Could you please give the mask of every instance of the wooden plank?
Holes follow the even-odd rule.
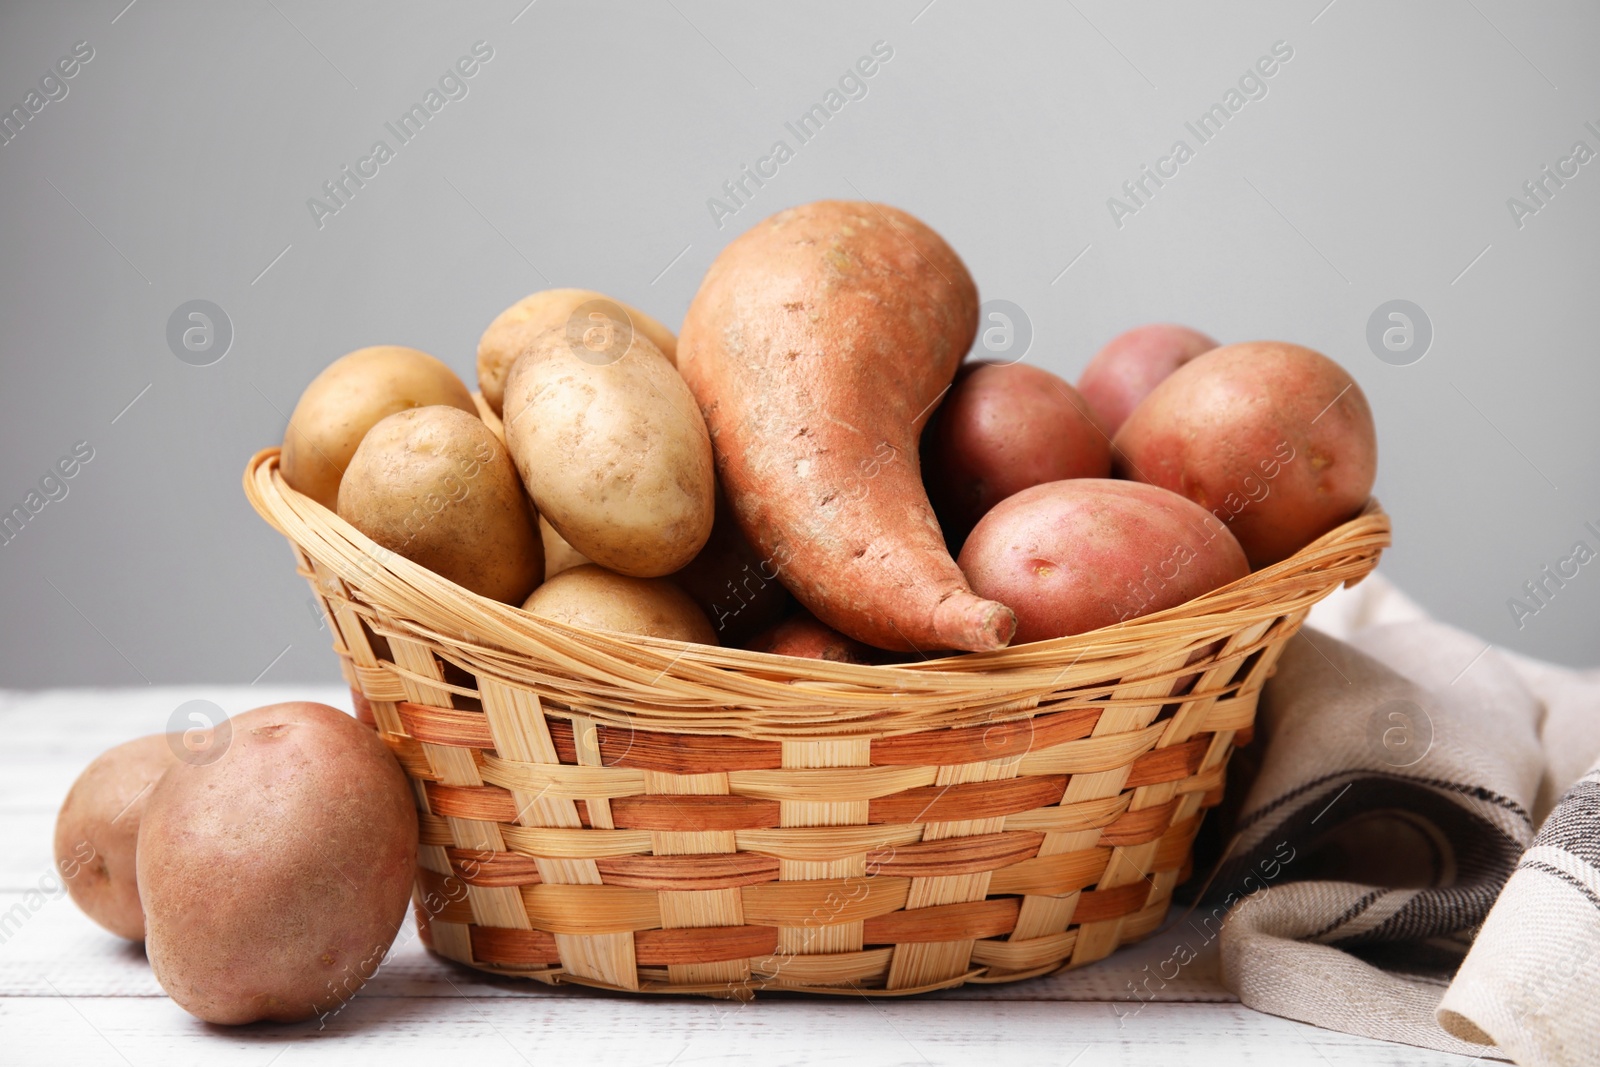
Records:
[[[1135,1017],[1120,1019],[1101,1005],[1026,1002],[971,1004],[925,998],[868,1002],[858,997],[753,1001],[746,1005],[649,998],[569,997],[545,1010],[512,1009],[503,999],[456,996],[423,1000],[358,995],[320,1031],[316,1021],[289,1026],[260,1026],[218,1032],[190,1018],[166,999],[35,998],[0,1002],[8,1055],[17,1063],[104,1062],[186,1067],[271,1063],[280,1055],[292,1065],[383,1062],[388,1067],[458,1063],[482,1067],[524,1067],[531,1062],[555,1062],[789,1067],[870,1063],[971,1064],[993,1061],[1109,1066],[1178,1063],[1191,1067],[1235,1067],[1242,1062],[1327,1064],[1333,1067],[1468,1065],[1472,1060],[1315,1029],[1232,1005],[1151,1004]]]

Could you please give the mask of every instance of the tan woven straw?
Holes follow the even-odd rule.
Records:
[[[1338,585],[1365,577],[1389,542],[1389,520],[1377,504],[1286,560],[1171,610],[1074,637],[888,668],[815,661],[574,628],[480,597],[377,545],[337,516],[284,484],[275,447],[252,458],[243,483],[253,507],[286,537],[323,607],[358,710],[394,751],[413,783],[422,825],[415,909],[425,941],[440,955],[495,973],[626,990],[748,997],[757,989],[902,995],[965,983],[1016,980],[1094,961],[1157,928],[1187,867],[1203,809],[1220,801],[1227,756],[1251,727],[1260,688],[1311,606]]]

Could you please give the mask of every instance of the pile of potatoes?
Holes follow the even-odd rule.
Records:
[[[307,387],[290,421],[280,461],[284,479],[383,546],[474,592],[571,625],[805,657],[873,663],[1073,635],[1177,605],[1287,556],[1362,510],[1374,483],[1377,443],[1363,393],[1339,365],[1312,350],[1279,341],[1224,345],[1181,325],[1140,326],[1105,345],[1074,386],[1038,366],[962,361],[976,329],[977,292],[957,255],[917,219],[889,207],[829,201],[781,212],[736,240],[714,263],[686,317],[682,340],[641,311],[589,289],[535,292],[496,317],[478,342],[476,395],[439,360],[411,348],[366,348],[335,361]]]
[[[442,361],[415,349],[387,345],[357,350],[335,361],[308,386],[292,414],[281,454],[281,471],[289,485],[334,511],[381,546],[477,593],[571,625],[714,645],[763,640],[762,650],[778,650],[762,631],[781,621],[793,607],[773,561],[762,559],[740,533],[720,496],[709,436],[696,401],[673,365],[677,341],[670,331],[640,311],[584,289],[536,292],[498,315],[480,340],[476,396]]]
[[[387,346],[359,349],[332,363],[306,388],[291,417],[281,453],[281,472],[290,486],[328,507],[381,546],[481,595],[572,625],[715,645],[749,638],[778,619],[788,600],[772,577],[751,582],[760,561],[730,522],[717,523],[717,486],[711,443],[697,404],[675,367],[675,335],[644,313],[589,290],[563,289],[534,293],[498,315],[479,340],[476,396],[442,361],[415,349]]]
[[[1370,496],[1376,473],[1376,434],[1365,396],[1341,366],[1313,350],[1279,341],[1221,345],[1191,328],[1157,323],[1132,329],[1111,341],[1090,361],[1076,388],[1046,371],[1024,365],[967,364],[923,439],[924,473],[938,515],[974,591],[1012,606],[1019,619],[1015,642],[1077,634],[1173,607],[1287,557],[1362,511]]]

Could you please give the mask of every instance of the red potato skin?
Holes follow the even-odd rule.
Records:
[[[846,636],[821,622],[808,612],[802,611],[765,631],[748,643],[749,650],[771,654],[847,663],[872,665],[884,662],[889,658],[885,653]]]
[[[370,977],[404,920],[414,877],[418,845],[415,802],[404,772],[371,728],[325,704],[294,702],[261,707],[231,718],[229,747],[211,764],[176,764],[152,791],[140,829],[137,858],[139,890],[147,921],[146,951],[158,982],[180,1007],[207,1022],[234,1025],[262,1020],[297,1021],[339,1008]]]
[[[931,648],[986,650],[1005,646],[1015,624],[1009,608],[974,596],[950,555],[920,479],[919,434],[976,335],[977,290],[957,254],[925,224],[896,208],[861,202],[823,201],[780,212],[734,240],[714,261],[688,311],[679,342],[679,368],[706,416],[722,482],[740,527],[762,558],[773,562],[784,585],[825,624],[869,645],[904,651]]]
[[[1245,576],[1250,571],[1243,550],[1225,527],[1193,503],[1176,494],[1149,485],[1107,479],[1078,479],[1035,486],[1005,499],[979,522],[960,553],[960,564],[977,592],[1011,605],[1018,617],[1017,644],[1086,632],[1172,607]]]
[[[958,545],[987,511],[1004,499],[1034,485],[1074,478],[1107,478],[1111,471],[1110,440],[1094,421],[1086,402],[1070,384],[1044,369],[1023,364],[970,363],[959,369],[951,390],[932,419],[923,439],[923,479],[949,541]]]
[[[1137,327],[1120,334],[1099,351],[1080,376],[1078,388],[1108,436],[1113,436],[1140,402],[1162,381],[1179,368],[1205,352],[1218,347],[1218,341],[1189,327],[1173,324],[1150,324]]]
[[[1377,464],[1376,432],[1370,407],[1360,387],[1340,365],[1310,349],[1283,342],[1262,341],[1230,345],[1208,352],[1174,372],[1137,408],[1113,439],[1115,474],[1180,493],[1229,526],[1255,568],[1278,562],[1359,513],[1371,495]]]
[[[144,915],[138,898],[135,854],[138,830],[150,792],[162,775],[176,763],[175,741],[163,733],[132,740],[105,752],[86,767],[66,795],[56,823],[54,849],[58,869],[74,902],[84,913],[107,930],[131,941],[144,940]]]

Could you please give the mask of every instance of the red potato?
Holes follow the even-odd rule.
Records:
[[[136,839],[150,791],[165,772],[177,763],[177,738],[158,733],[127,742],[106,751],[89,764],[73,784],[62,805],[55,828],[54,847],[57,867],[73,900],[85,914],[111,932],[132,941],[143,941],[145,924],[136,882]]]
[[[1243,550],[1226,528],[1197,505],[1172,492],[1147,485],[1106,479],[1078,479],[1035,486],[1005,499],[978,523],[960,553],[960,564],[977,592],[1010,605],[1018,616],[1016,642],[1036,641],[1089,631],[1172,607],[1245,576],[1250,571]]]
[[[923,481],[949,540],[957,545],[987,511],[1004,499],[1031,486],[1064,479],[1109,477],[1111,467],[1110,440],[1095,422],[1085,401],[1072,386],[1047,370],[1023,364],[965,364],[923,436]]]
[[[137,881],[147,927],[146,950],[156,979],[179,1006],[208,1023],[241,1024],[260,1020],[295,1021],[337,1010],[373,975],[404,920],[417,865],[418,825],[414,795],[398,762],[371,728],[324,704],[293,702],[261,707],[230,719],[230,743],[211,762],[178,762],[151,791],[137,839]]]
[[[1376,473],[1377,445],[1372,413],[1362,390],[1341,366],[1313,350],[1283,342],[1262,341],[1230,345],[1202,355],[1161,383],[1128,419],[1114,439],[1113,455],[1116,474],[1181,493],[1229,526],[1255,568],[1280,561],[1360,512],[1370,496]]]
[[[1117,336],[1096,354],[1080,377],[1078,388],[1108,435],[1114,435],[1135,407],[1162,381],[1179,368],[1205,352],[1218,347],[1218,342],[1206,335],[1188,327],[1172,324],[1150,324],[1137,327]]]
[[[884,662],[888,657],[882,652],[842,634],[818,620],[808,612],[802,611],[768,629],[751,641],[747,647],[752,651],[803,658],[858,664],[872,664]]]
[[[822,621],[853,638],[889,649],[945,648],[984,650],[1005,646],[1016,623],[1009,608],[974,595],[950,556],[920,478],[918,435],[976,334],[977,290],[957,254],[925,224],[896,208],[861,202],[824,201],[786,210],[758,224],[727,246],[711,266],[689,310],[679,342],[679,368],[705,415],[724,488],[742,530],[763,559],[775,561],[781,581]]]

